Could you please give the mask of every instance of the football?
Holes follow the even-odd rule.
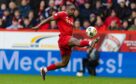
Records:
[[[96,28],[92,26],[88,26],[90,27],[87,27],[86,32],[87,36],[91,37],[91,38],[95,36],[96,36],[97,32]]]

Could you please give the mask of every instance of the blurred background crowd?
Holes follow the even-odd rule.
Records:
[[[35,26],[43,20],[49,17],[55,13],[59,11],[62,11],[66,9],[66,5],[73,3],[74,3],[77,9],[76,9],[74,14],[75,22],[74,20],[75,29],[80,30],[85,30],[89,25],[94,26],[96,27],[98,31],[105,31],[110,30],[108,31],[115,30],[123,31],[130,30],[136,30],[136,0],[0,0],[0,28],[7,29],[21,29],[19,28],[26,29],[31,29],[31,27]],[[53,29],[59,29],[57,28],[57,24],[55,21],[51,21],[51,22],[42,26],[41,26],[40,30]]]

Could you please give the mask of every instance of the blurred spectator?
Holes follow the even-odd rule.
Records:
[[[34,26],[30,23],[30,21],[28,17],[27,17],[26,16],[23,20],[23,28],[30,28]]]
[[[76,0],[75,4],[77,5],[75,6],[79,6],[85,4],[85,2],[88,0]]]
[[[15,29],[16,30],[20,28],[23,28],[23,26],[19,24],[17,19],[13,19],[12,22],[12,24],[5,29]]]
[[[131,17],[132,19],[136,18],[136,10],[132,11]]]
[[[126,21],[123,21],[121,28],[118,29],[122,30],[128,30],[129,26],[129,25],[128,21],[124,20]]]
[[[60,8],[60,11],[65,11],[66,10],[66,6],[64,5],[63,4]]]
[[[113,21],[117,24],[118,28],[119,27],[121,26],[120,20],[116,15],[116,14],[115,10],[112,10],[110,14],[111,15],[107,17],[104,23],[106,26],[107,27],[109,27]]]
[[[67,5],[71,5],[70,4],[74,3],[74,0],[62,0],[65,1],[66,6]]]
[[[39,15],[36,21],[39,23],[43,20],[45,19],[44,15],[40,14],[42,15]]]
[[[83,5],[79,6],[80,15],[81,17],[81,21],[85,20],[85,19],[89,20],[89,15],[92,13],[91,4],[87,2]]]
[[[20,7],[19,8],[21,15],[23,18],[26,17],[31,9],[31,7],[29,5],[27,0],[22,0],[21,3]]]
[[[131,4],[130,2],[130,7],[131,11],[136,10],[136,3],[132,2]]]
[[[57,25],[56,21],[51,21],[50,24],[50,28],[48,29],[57,29]]]
[[[45,13],[45,11],[44,11],[46,4],[45,6],[45,2],[46,1],[42,0],[40,3],[38,11],[38,16],[46,14]]]
[[[2,3],[0,7],[0,17],[4,16],[3,15],[3,13],[7,8],[5,3]]]
[[[0,28],[4,28],[3,21],[0,17]]]
[[[81,28],[80,29],[81,25],[79,20],[76,20],[74,23],[74,27],[76,30],[80,30]]]
[[[115,20],[112,20],[109,27],[108,26],[109,30],[119,30],[117,23]]]
[[[103,23],[103,21],[101,17],[99,16],[97,16],[97,18],[96,22],[95,27],[97,30],[98,31],[106,31],[107,28],[106,27]]]
[[[136,30],[136,17],[134,20],[134,24],[127,30]]]
[[[50,6],[46,8],[45,11],[45,17],[47,18],[51,16],[53,11],[57,11],[57,7],[55,6],[55,2],[52,0],[50,0],[48,6]]]
[[[131,12],[127,6],[126,7],[125,1],[120,1],[119,6],[117,6],[116,10],[118,15],[121,20],[125,20],[126,19],[130,16]]]
[[[91,15],[90,13],[90,18],[89,19],[91,26],[95,26],[96,20],[96,16],[93,12]]]
[[[103,17],[103,10],[104,12],[101,1],[99,0],[97,0],[95,6],[95,8],[93,8],[93,13],[102,17]]]
[[[16,4],[14,3],[16,2],[11,1],[9,4],[9,11],[11,15],[14,15],[14,12],[17,8]]]
[[[62,4],[64,5],[65,3],[67,5],[75,2],[75,0],[62,0]]]
[[[3,13],[2,19],[3,21],[4,27],[6,27],[10,25],[11,25],[12,21],[12,16],[10,16],[10,14],[8,10],[5,10]]]
[[[136,18],[136,11],[132,11],[131,14],[131,15],[128,19],[129,22],[132,26],[134,18]]]
[[[10,1],[17,2],[17,3],[21,0],[0,0],[0,3],[6,3],[4,4],[8,5]]]
[[[1,10],[6,10],[7,8],[6,4],[4,3],[2,3],[1,6]]]
[[[105,7],[103,8],[105,8],[104,13],[104,17],[105,15],[104,20],[106,16],[107,18],[109,16],[111,12],[114,8],[112,0],[108,0],[108,1]]]
[[[34,13],[31,9],[31,11],[29,11],[28,16],[28,18],[30,22],[31,26],[35,26],[37,24],[37,20],[36,22],[34,15]]]
[[[36,14],[38,15],[39,6],[41,2],[41,1],[48,2],[48,0],[27,0],[28,5],[32,8],[30,9],[36,10],[34,11],[35,13]]]
[[[80,20],[80,15],[79,10],[76,9],[74,13],[74,19],[76,20]]]
[[[22,21],[21,15],[19,10],[15,10],[14,13],[14,17],[12,17],[17,19],[20,24]]]
[[[126,3],[125,2],[125,0],[117,0],[117,2],[118,4],[122,2]]]
[[[83,23],[83,27],[82,25],[81,30],[85,30],[86,28],[90,26],[90,24],[88,20],[84,20]]]
[[[55,6],[62,5],[62,1],[64,0],[55,0],[55,5],[57,5]]]

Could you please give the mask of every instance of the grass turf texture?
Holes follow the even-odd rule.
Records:
[[[0,75],[0,84],[136,84],[136,79],[134,78],[114,78],[98,77],[79,77],[63,76],[47,76],[46,80],[44,82],[41,78],[41,76],[33,75]]]

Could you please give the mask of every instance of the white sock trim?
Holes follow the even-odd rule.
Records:
[[[44,71],[47,72],[48,72],[47,68],[45,67],[44,66]]]
[[[92,41],[89,41],[89,45],[91,46],[92,45]]]

